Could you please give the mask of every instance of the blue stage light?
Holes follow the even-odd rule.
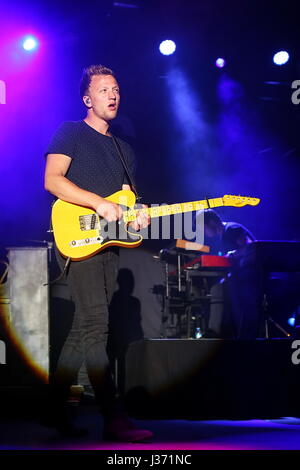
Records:
[[[223,68],[226,64],[226,63],[225,59],[220,57],[220,58],[217,59],[215,63],[215,65],[219,68]]]
[[[288,319],[288,324],[293,327],[295,326],[295,317],[292,317]]]
[[[165,40],[163,41],[162,41],[159,47],[160,52],[164,55],[170,55],[174,53],[176,49],[176,45],[174,41],[170,40]]]
[[[24,50],[28,51],[32,51],[36,49],[38,45],[38,43],[37,39],[32,36],[27,36],[27,37],[23,39],[22,45],[24,49]]]
[[[289,55],[287,51],[280,51],[275,54],[274,53],[273,60],[274,64],[279,65],[283,65],[287,63],[289,59]]]

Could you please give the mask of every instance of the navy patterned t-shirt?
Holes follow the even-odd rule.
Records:
[[[103,197],[106,197],[113,193],[122,189],[122,184],[129,184],[124,168],[119,156],[112,138],[104,135],[95,130],[84,121],[67,121],[60,126],[54,135],[47,149],[46,154],[63,154],[69,156],[72,160],[66,175],[68,179],[81,188],[90,191]],[[135,155],[130,145],[122,140],[118,138],[118,142],[120,146],[129,170],[130,176],[134,182],[135,162]]]

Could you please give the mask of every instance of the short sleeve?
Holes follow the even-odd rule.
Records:
[[[64,122],[57,130],[54,134],[49,144],[45,153],[45,157],[46,156],[51,153],[54,154],[61,154],[66,155],[73,159],[76,155],[75,150],[76,150],[77,132],[77,127],[75,122]]]

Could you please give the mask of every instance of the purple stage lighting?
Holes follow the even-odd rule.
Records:
[[[160,43],[159,49],[162,55],[170,55],[174,53],[176,49],[176,45],[174,41],[170,40],[165,40]]]
[[[28,51],[32,51],[36,49],[38,46],[38,42],[36,38],[32,36],[26,36],[23,40],[22,45],[24,50]]]
[[[218,58],[215,63],[216,67],[221,68],[223,68],[226,64],[226,62],[224,58]]]
[[[280,51],[275,54],[274,53],[273,60],[274,64],[279,65],[283,65],[287,63],[289,59],[289,55],[287,51]]]

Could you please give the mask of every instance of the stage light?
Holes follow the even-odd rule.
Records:
[[[289,55],[287,51],[280,51],[275,54],[274,53],[273,60],[274,64],[279,65],[279,66],[283,65],[287,63],[289,59]]]
[[[226,63],[225,59],[220,57],[220,58],[217,59],[215,63],[216,67],[221,68],[223,68],[226,64]]]
[[[24,50],[28,51],[32,51],[36,49],[38,47],[38,43],[37,39],[32,36],[27,36],[27,37],[23,39],[23,41],[22,45],[24,49]]]
[[[174,41],[170,40],[165,40],[163,41],[162,41],[159,47],[160,52],[164,55],[170,55],[174,53],[176,49],[176,45]]]
[[[288,319],[288,324],[293,327],[295,326],[295,317],[292,317]]]

